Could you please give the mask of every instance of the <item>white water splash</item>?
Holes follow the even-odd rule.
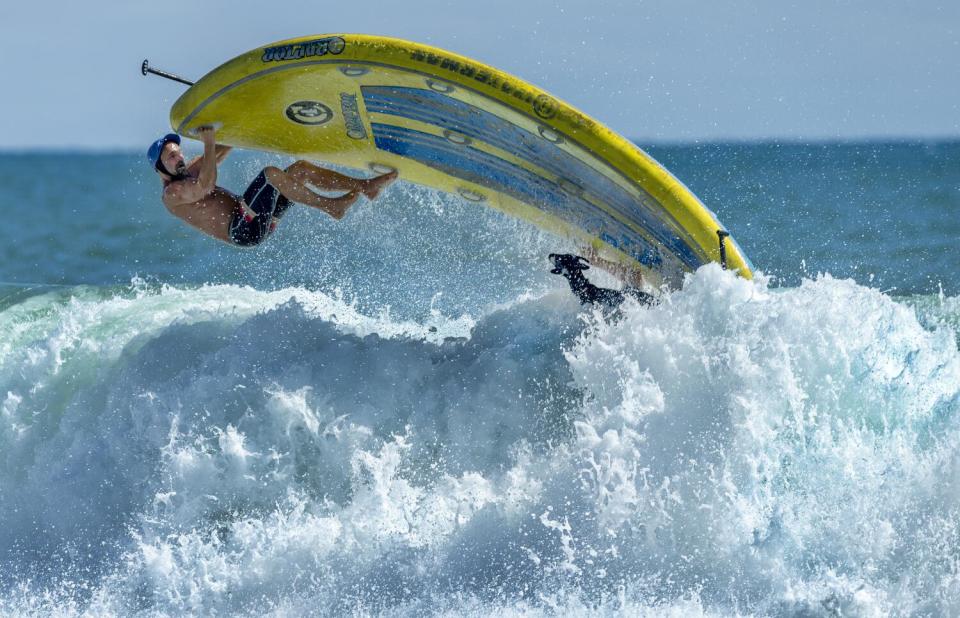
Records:
[[[520,300],[476,318],[431,316],[431,324],[395,323],[386,315],[365,317],[333,298],[298,290],[267,293],[226,286],[148,291],[123,296],[32,299],[0,313],[13,335],[0,356],[2,442],[0,564],[3,614],[290,614],[337,613],[522,615],[623,613],[641,615],[823,614],[827,615],[944,614],[960,612],[957,423],[960,358],[949,319],[919,321],[911,307],[851,282],[822,277],[792,289],[772,290],[764,280],[749,283],[710,265],[650,310],[628,305],[619,321],[581,321],[567,296]],[[18,577],[11,564],[28,568],[30,575]]]

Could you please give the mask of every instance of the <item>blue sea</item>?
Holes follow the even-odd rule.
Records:
[[[549,274],[546,254],[575,248],[522,222],[425,188],[398,182],[373,203],[361,202],[340,222],[295,206],[268,244],[242,251],[203,237],[170,216],[159,201],[159,183],[139,153],[0,153],[0,453],[0,616],[302,616],[306,615],[637,616],[946,616],[960,613],[960,141],[648,145],[646,149],[696,193],[729,229],[760,274],[751,282],[708,264],[650,309],[628,303],[620,319],[607,321],[578,305],[561,279]],[[249,152],[230,157],[221,168],[220,184],[240,191],[261,166],[285,160]]]

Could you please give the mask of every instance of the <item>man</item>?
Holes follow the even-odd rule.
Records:
[[[171,213],[193,227],[217,239],[238,246],[257,245],[269,236],[292,201],[316,208],[339,220],[362,194],[372,201],[397,175],[395,171],[372,179],[357,179],[318,167],[306,161],[297,161],[284,170],[270,166],[262,170],[241,197],[216,185],[218,165],[232,148],[215,144],[215,129],[204,126],[196,131],[204,146],[204,154],[187,164],[180,149],[180,136],[169,134],[155,141],[148,150],[148,159],[163,181],[163,203]],[[325,190],[346,192],[338,197],[325,197],[314,192],[310,186]]]

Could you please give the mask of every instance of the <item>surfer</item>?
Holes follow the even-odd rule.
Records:
[[[242,197],[216,185],[218,164],[227,156],[232,147],[215,144],[215,129],[203,126],[196,131],[204,146],[204,154],[187,163],[180,148],[180,135],[171,133],[155,141],[148,150],[148,160],[163,182],[162,202],[171,213],[193,227],[215,238],[234,245],[245,246],[257,245],[270,235],[292,201],[316,208],[340,220],[361,195],[372,200],[397,177],[396,171],[370,179],[352,178],[302,160],[297,161],[284,170],[270,166],[264,168],[249,185]],[[326,197],[315,192],[310,186],[323,190],[346,192],[337,197]]]
[[[613,310],[619,307],[629,295],[642,305],[652,305],[655,297],[639,289],[644,283],[639,271],[630,270],[623,266],[603,259],[591,249],[587,251],[591,259],[572,254],[549,254],[553,266],[551,273],[561,275],[566,278],[571,290],[578,298],[583,305],[597,305],[606,310]],[[623,290],[599,287],[590,282],[583,274],[583,270],[589,270],[591,261],[595,262],[604,269],[627,283]]]

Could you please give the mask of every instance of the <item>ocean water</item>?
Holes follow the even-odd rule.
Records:
[[[345,615],[935,616],[960,614],[960,256],[960,142],[925,143],[660,145],[648,149],[715,211],[762,274],[750,282],[708,265],[650,309],[628,304],[620,320],[609,322],[579,308],[561,280],[547,273],[546,253],[572,248],[526,225],[426,189],[399,183],[337,223],[301,206],[291,211],[269,244],[243,252],[204,238],[168,216],[158,199],[158,183],[138,154],[0,154],[0,204],[8,214],[0,236],[0,616]],[[241,152],[222,166],[221,184],[237,189],[271,157]]]

